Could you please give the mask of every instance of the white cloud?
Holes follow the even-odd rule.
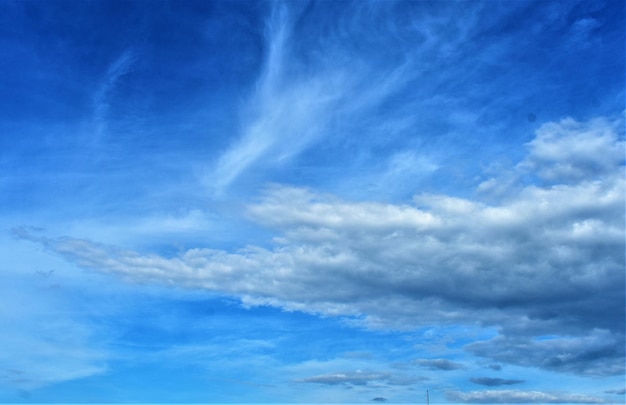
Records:
[[[359,52],[350,52],[341,39],[333,38],[332,44],[321,40],[314,59],[307,63],[307,69],[294,68],[304,63],[295,54],[296,41],[293,37],[293,21],[298,18],[295,11],[277,5],[273,12],[267,32],[267,53],[264,67],[254,90],[241,114],[240,132],[228,149],[222,153],[217,162],[204,176],[203,180],[215,196],[221,196],[229,186],[247,171],[255,167],[274,168],[285,164],[326,137],[346,135],[335,133],[328,128],[340,121],[368,127],[373,125],[368,114],[387,101],[390,96],[402,90],[404,85],[414,76],[415,61],[408,60],[383,67],[378,66],[378,60],[371,60]],[[408,155],[399,157],[391,164],[390,173],[404,166],[413,165],[419,170],[434,170],[435,165],[423,158],[417,159]],[[404,121],[404,131],[415,118],[412,111],[397,113],[396,122]]]
[[[587,395],[551,393],[536,391],[500,390],[485,390],[483,391],[477,391],[463,392],[451,391],[446,393],[446,397],[450,400],[466,403],[485,403],[489,404],[502,403],[581,403],[587,404],[606,403],[604,399]]]
[[[501,361],[582,374],[606,375],[623,372],[624,278],[624,197],[626,193],[622,162],[614,152],[622,144],[613,122],[597,119],[583,125],[568,120],[543,126],[530,146],[530,156],[513,171],[533,170],[552,179],[550,185],[519,185],[511,189],[498,205],[445,195],[417,195],[414,205],[346,201],[309,190],[272,185],[256,204],[249,206],[249,217],[280,233],[271,249],[250,246],[234,252],[210,249],[192,249],[172,259],[153,254],[148,255],[78,239],[64,238],[52,239],[30,234],[21,235],[46,245],[51,250],[84,267],[114,273],[132,282],[150,282],[210,290],[238,297],[247,305],[274,305],[289,309],[333,315],[357,315],[370,327],[414,328],[431,324],[459,323],[500,327],[502,335],[492,350],[482,350],[480,345],[472,348],[480,355]],[[524,347],[508,335],[530,338],[547,334],[568,335],[567,344],[559,344],[561,362],[546,363],[544,358],[529,356]],[[597,352],[585,352],[586,343],[602,340]],[[550,343],[536,343],[538,349]],[[599,155],[609,157],[600,163]]]
[[[213,191],[218,195],[243,172],[271,153],[273,163],[286,159],[300,151],[319,134],[320,126],[324,124],[320,117],[327,115],[333,101],[340,97],[342,85],[339,78],[325,75],[313,76],[303,79],[290,81],[286,79],[285,66],[289,50],[290,22],[286,7],[277,6],[273,11],[267,33],[268,53],[265,67],[257,85],[257,90],[249,102],[244,118],[241,137],[220,158],[214,170],[206,180]]]
[[[612,122],[603,118],[581,123],[569,118],[557,123],[544,124],[538,129],[536,138],[528,144],[530,152],[529,157],[520,165],[525,166],[545,179],[562,182],[567,181],[577,181],[605,175],[614,171],[615,167],[621,165],[624,161],[624,141],[615,139],[623,125],[623,121]]]

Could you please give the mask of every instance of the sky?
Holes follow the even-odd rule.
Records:
[[[136,1],[2,0],[0,4],[0,369],[0,403],[426,403],[427,389],[430,403],[625,403],[625,9],[622,1],[262,1]]]

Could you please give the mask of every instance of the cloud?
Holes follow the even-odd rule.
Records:
[[[359,371],[353,372],[344,372],[319,375],[300,380],[300,382],[315,383],[329,385],[347,384],[348,385],[365,385],[372,382],[380,382],[387,379],[388,375],[375,373],[366,373]]]
[[[173,257],[142,253],[74,238],[49,238],[32,232],[16,231],[20,237],[32,240],[81,267],[116,274],[128,281],[209,290],[240,298],[245,305],[271,305],[287,309],[330,315],[350,316],[371,328],[415,328],[428,325],[467,324],[498,328],[500,334],[492,340],[468,345],[468,351],[496,361],[584,375],[611,375],[623,373],[624,345],[624,198],[626,191],[622,160],[613,152],[623,145],[617,130],[620,121],[599,119],[580,124],[568,119],[543,126],[529,145],[528,157],[501,177],[508,187],[495,203],[446,195],[418,194],[411,205],[347,200],[308,189],[271,185],[248,210],[248,217],[278,234],[270,247],[248,246],[236,251],[196,248]]]
[[[380,384],[400,386],[411,385],[425,380],[425,377],[413,377],[402,374],[383,372],[368,372],[358,370],[354,371],[348,371],[317,375],[297,380],[299,382],[310,383],[314,383],[326,385],[336,385],[359,386],[371,384]]]
[[[293,78],[286,72],[289,60],[292,17],[286,6],[275,3],[266,34],[268,51],[264,68],[257,84],[257,90],[248,102],[247,110],[244,114],[241,135],[219,159],[216,166],[207,180],[214,193],[218,195],[246,170],[258,164],[264,157],[271,156],[269,166],[288,159],[305,148],[319,136],[331,109],[336,107],[345,90],[345,78],[338,72],[322,72],[302,77]]]
[[[136,60],[136,55],[132,50],[127,49],[116,59],[112,62],[107,70],[106,74],[94,96],[94,122],[96,126],[95,135],[95,140],[98,141],[106,129],[107,117],[110,107],[110,102],[111,94],[117,85],[120,79],[125,75],[131,72],[132,67]]]
[[[427,70],[420,62],[419,56],[424,50],[410,47],[411,38],[423,36],[413,29],[405,30],[408,38],[400,44],[397,40],[397,27],[388,26],[389,32],[372,32],[355,43],[353,34],[346,31],[346,27],[371,24],[372,11],[356,3],[349,13],[339,13],[331,18],[324,14],[325,24],[321,26],[302,24],[303,14],[316,11],[302,10],[298,5],[274,3],[267,25],[265,40],[266,53],[263,67],[255,86],[241,111],[239,129],[234,140],[205,173],[203,180],[215,197],[223,195],[232,184],[255,168],[272,169],[283,167],[317,145],[333,150],[357,147],[347,135],[357,132],[361,134],[358,147],[368,148],[369,143],[389,142],[396,135],[414,131],[413,126],[417,119],[413,106],[420,101],[416,96],[406,97],[402,107],[397,105],[397,99],[406,95],[407,85]],[[400,151],[390,162],[386,175],[376,177],[376,181],[401,181],[400,177],[409,175],[400,171],[407,168],[413,173],[428,172],[436,169],[438,164],[413,152]],[[388,11],[384,5],[375,5],[381,15]],[[387,55],[391,50],[390,43],[400,48]],[[428,51],[437,44],[427,44]],[[431,36],[434,41],[439,41],[436,34]]]
[[[493,386],[512,385],[522,383],[526,380],[504,379],[500,378],[480,377],[474,377],[469,380],[476,384],[488,386]]]
[[[462,369],[467,368],[462,364],[458,363],[445,359],[421,359],[414,362],[423,367],[433,370],[448,371]]]
[[[624,140],[615,140],[615,135],[620,129],[621,121],[611,122],[605,119],[598,119],[583,123],[578,122],[572,119],[565,119],[560,122],[544,124],[538,129],[536,138],[528,144],[530,153],[527,159],[521,164],[545,179],[550,180],[575,182],[583,179],[602,178],[624,162]]]
[[[625,395],[626,393],[626,388],[624,388],[620,389],[609,390],[603,391],[608,394]]]
[[[548,338],[537,337],[533,338],[506,336],[499,336],[488,341],[473,343],[467,346],[468,350],[478,355],[511,364],[526,366],[536,366],[551,370],[592,376],[611,375],[618,375],[624,372],[624,362],[625,352],[623,335],[603,330],[596,329],[588,333],[577,336],[552,336]]]
[[[556,403],[583,403],[587,404],[602,403],[607,403],[601,398],[584,395],[572,394],[558,394],[535,391],[499,390],[487,390],[483,391],[474,391],[466,392],[450,391],[446,393],[447,400],[465,403]]]

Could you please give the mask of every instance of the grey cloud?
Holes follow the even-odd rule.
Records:
[[[36,242],[82,267],[112,273],[132,282],[150,282],[189,288],[205,289],[240,298],[245,305],[268,305],[328,315],[355,316],[370,328],[412,328],[432,324],[470,323],[498,327],[500,335],[491,341],[467,346],[473,353],[496,361],[587,375],[623,374],[625,305],[624,288],[624,211],[626,188],[622,162],[612,152],[621,145],[614,122],[600,119],[581,124],[565,121],[544,126],[530,147],[529,157],[512,171],[516,175],[530,169],[554,182],[545,186],[517,184],[496,204],[444,195],[418,195],[410,205],[346,201],[306,189],[272,186],[248,211],[249,218],[280,233],[271,249],[251,246],[233,252],[211,249],[191,249],[175,257],[144,254],[79,239],[44,237],[26,230],[16,230],[16,236]],[[552,340],[537,339],[548,334],[557,337]]]
[[[500,336],[485,342],[479,342],[468,345],[467,349],[480,356],[487,357],[503,362],[525,366],[537,366],[550,370],[591,376],[618,375],[624,372],[624,359],[625,355],[624,342],[624,336],[618,333],[614,333],[604,330],[594,330],[588,334],[578,337],[553,337],[546,339],[504,336]]]
[[[470,381],[476,384],[480,385],[491,386],[495,386],[512,385],[519,384],[525,382],[525,380],[505,379],[500,378],[482,377],[475,377],[470,379]]]
[[[373,373],[351,372],[339,372],[341,373],[324,374],[306,378],[299,380],[300,382],[311,383],[315,383],[327,385],[337,385],[341,384],[354,385],[365,385],[371,382],[379,382],[385,379],[388,375]]]
[[[467,368],[463,364],[455,362],[445,359],[422,359],[414,361],[416,364],[423,367],[433,370],[448,371],[462,369]]]
[[[358,370],[356,371],[351,371],[323,374],[305,378],[297,381],[305,383],[314,383],[326,385],[343,385],[354,386],[367,385],[372,383],[376,383],[399,386],[410,385],[424,380],[424,377],[416,377],[391,373],[366,372]]]
[[[582,403],[586,404],[607,403],[601,398],[584,395],[570,394],[560,394],[535,391],[501,390],[486,390],[482,391],[472,391],[468,392],[450,391],[446,393],[447,400],[465,403],[484,403],[488,404],[503,403],[541,403],[545,404],[550,403]]]
[[[625,395],[626,393],[626,388],[622,388],[622,389],[609,390],[603,391],[608,394]]]

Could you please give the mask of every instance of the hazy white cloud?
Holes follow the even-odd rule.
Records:
[[[544,126],[529,145],[529,157],[513,171],[533,170],[554,180],[549,185],[518,185],[498,205],[446,195],[417,195],[412,205],[349,201],[299,188],[271,186],[248,211],[249,218],[278,232],[272,248],[249,246],[234,252],[210,249],[192,249],[174,257],[144,254],[73,238],[52,239],[26,232],[20,236],[40,242],[49,249],[84,267],[117,274],[128,281],[162,283],[181,287],[205,289],[239,297],[245,305],[273,305],[289,309],[333,315],[355,315],[370,327],[414,328],[420,325],[462,323],[500,327],[501,335],[493,340],[468,346],[474,353],[497,361],[588,375],[618,374],[623,372],[624,280],[624,197],[626,193],[622,162],[613,151],[622,145],[614,123],[602,119],[580,124],[569,120]],[[560,335],[555,340],[535,340],[543,335]],[[548,354],[557,348],[557,357]],[[602,154],[609,158],[600,164]]]
[[[376,110],[406,89],[406,84],[423,70],[414,56],[381,65],[379,59],[350,49],[350,43],[343,41],[341,32],[336,32],[331,42],[320,39],[314,46],[303,69],[300,38],[296,39],[294,21],[298,19],[298,7],[291,8],[275,5],[266,34],[266,54],[263,68],[254,90],[241,113],[240,130],[231,145],[220,155],[215,164],[205,173],[203,181],[216,196],[223,195],[227,188],[247,171],[253,168],[275,168],[288,163],[306,150],[330,137],[345,137],[355,130],[364,133],[377,126],[373,118]],[[385,180],[393,180],[400,175],[399,171],[410,167],[413,172],[432,171],[438,166],[427,159],[408,152],[400,152],[391,162]],[[399,133],[408,131],[416,118],[413,110],[395,108],[386,112],[385,127],[375,131],[388,137],[392,131],[387,126],[400,125]],[[350,125],[339,132],[332,128],[340,122]],[[362,14],[353,19],[367,18]]]
[[[120,79],[131,71],[136,59],[136,55],[132,50],[128,49],[121,54],[117,59],[112,62],[107,70],[106,74],[94,96],[94,110],[95,136],[95,141],[98,142],[106,129],[107,117],[110,108],[111,98],[111,93],[115,88]]]
[[[585,395],[558,393],[549,393],[537,391],[497,390],[486,390],[482,391],[477,391],[463,392],[451,391],[446,393],[447,400],[468,403],[545,403],[584,403],[588,404],[605,403],[607,402],[602,398]]]
[[[274,7],[266,34],[268,50],[264,69],[257,84],[257,91],[252,97],[243,115],[242,132],[238,139],[219,159],[215,168],[206,181],[215,194],[219,194],[243,172],[263,158],[271,154],[271,166],[300,152],[310,142],[318,136],[330,109],[342,93],[343,84],[340,78],[322,73],[298,79],[289,78],[286,72],[287,56],[290,51],[291,17],[286,7],[278,5]]]

